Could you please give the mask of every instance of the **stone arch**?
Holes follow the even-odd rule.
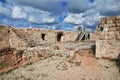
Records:
[[[65,41],[63,40],[64,36],[63,32],[58,32],[57,35],[57,40],[58,42]]]
[[[45,40],[45,38],[46,34],[42,33],[44,34],[41,34],[41,39],[44,40]]]

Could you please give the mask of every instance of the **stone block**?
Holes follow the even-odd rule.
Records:
[[[117,58],[120,54],[119,50],[120,52],[119,46],[120,48],[120,41],[112,40],[109,41],[105,40],[97,40],[96,43],[96,57],[102,58],[102,57],[106,58],[104,57],[112,59]]]

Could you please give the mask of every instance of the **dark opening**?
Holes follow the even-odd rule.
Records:
[[[115,62],[117,67],[118,67],[119,72],[120,74],[120,53],[117,58],[111,59],[109,59],[113,62]]]
[[[42,41],[43,40],[45,40],[45,35],[47,34],[41,34]]]
[[[100,27],[100,31],[103,31],[103,27]]]
[[[88,34],[88,38],[90,41],[90,34]]]
[[[57,41],[60,41],[62,36],[63,36],[63,33],[61,32],[59,33],[58,33],[57,37]]]
[[[85,39],[85,35],[84,35],[81,40],[84,41]]]
[[[8,30],[8,33],[10,33],[10,30]]]
[[[96,51],[96,45],[92,45],[91,48],[93,54],[96,55],[95,53]]]

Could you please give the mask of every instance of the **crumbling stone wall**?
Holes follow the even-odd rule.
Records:
[[[4,72],[8,72],[7,71],[18,67],[23,66],[27,64],[30,64],[41,59],[47,58],[53,55],[54,54],[50,54],[50,51],[41,49],[41,50],[38,48],[32,49],[34,48],[28,48],[20,49],[10,48],[7,48],[0,50],[0,74]]]
[[[79,33],[77,32],[63,31],[49,30],[45,30],[33,28],[27,28],[23,29],[17,28],[11,28],[10,31],[10,47],[18,48],[23,47],[31,47],[40,46],[40,44],[45,42],[50,43],[59,42],[74,41],[75,41],[75,40],[77,37]],[[59,35],[58,37],[59,33],[63,34],[60,36]],[[57,39],[59,36],[60,40]]]
[[[79,32],[62,31],[52,30],[48,30],[36,28],[19,28],[4,26],[1,25],[0,28],[0,40],[1,46],[0,44],[0,49],[9,47],[14,48],[20,49],[18,48],[23,47],[31,47],[40,46],[41,43],[46,43],[44,42],[51,43],[60,42],[75,41],[79,34]],[[60,37],[59,34],[59,33],[61,33]],[[58,39],[59,37],[59,41]]]
[[[9,35],[10,31],[10,29],[9,31],[10,27],[4,26],[0,26],[0,49],[4,48],[9,47],[9,43],[10,33]]]
[[[120,16],[116,16],[118,17],[110,17],[101,19],[101,21],[96,30],[95,36],[96,40],[96,57],[112,58],[117,58],[120,54]]]
[[[43,49],[41,48],[41,44],[44,43],[51,43],[60,42],[71,41],[75,41],[79,33],[77,32],[62,31],[48,30],[39,29],[33,28],[19,28],[4,26],[0,26],[0,73],[2,73],[14,68],[28,64],[29,64],[40,59],[43,59],[49,57],[54,54],[61,54],[66,55],[67,52],[61,51],[61,50],[59,51]],[[59,40],[57,40],[58,34],[60,33],[63,35],[59,36]]]

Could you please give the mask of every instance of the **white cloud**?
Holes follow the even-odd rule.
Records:
[[[47,23],[51,23],[55,22],[55,19],[54,18],[49,16],[50,15],[42,14],[40,15],[35,16],[33,15],[29,15],[28,18],[29,23],[30,22],[42,24]]]
[[[67,23],[74,24],[76,29],[77,25],[78,26],[80,25],[84,27],[88,27],[90,29],[88,30],[95,28],[96,24],[97,24],[101,17],[107,16],[111,16],[118,15],[120,14],[120,0],[94,0],[94,2],[93,3],[89,3],[89,0],[7,0],[8,3],[12,3],[12,4],[14,8],[10,8],[12,9],[12,13],[11,17],[13,18],[20,19],[20,20],[24,19],[28,20],[28,24],[29,22],[33,23],[37,23],[37,27],[39,24],[43,24],[39,26],[41,26],[47,28],[52,28],[52,26],[54,26],[53,29],[63,29],[63,26],[59,28],[59,24],[56,24],[48,25],[48,23],[57,23],[59,17],[63,17],[62,13],[68,13],[67,17],[64,19],[63,23]],[[8,7],[4,7],[0,5],[0,14],[10,15],[11,12],[10,11]],[[66,1],[68,5],[66,8],[66,9],[62,7],[61,3],[62,1]],[[36,24],[31,24],[31,26],[34,26]],[[66,28],[67,24],[64,28],[65,30]],[[72,27],[69,28],[74,28],[74,26]],[[7,6],[6,4],[5,6]],[[15,6],[17,7],[14,7]]]
[[[22,19],[26,19],[27,17],[27,15],[20,7],[17,6],[13,7],[12,12],[11,18],[12,17],[13,18]]]
[[[47,23],[51,23],[55,22],[55,20],[54,16],[52,16],[50,12],[39,10],[41,9],[37,9],[30,7],[24,6],[24,9],[25,11],[28,15],[28,21],[34,23],[43,24]]]
[[[64,22],[70,23],[78,25],[82,25],[84,27],[89,27],[97,25],[96,24],[100,19],[102,17],[98,11],[94,10],[90,9],[92,10],[87,10],[86,12],[78,14],[72,14],[72,13],[67,16],[64,20]]]
[[[97,11],[92,9],[90,10],[88,10],[83,14],[87,16],[83,17],[84,18],[84,22],[83,23],[87,25],[85,26],[93,26],[104,16],[100,15],[101,14]]]
[[[82,24],[84,20],[84,18],[82,18],[83,14],[82,13],[78,14],[76,14],[70,13],[72,14],[68,14],[68,15],[64,20],[64,22],[75,24]]]
[[[116,15],[120,14],[120,0],[95,0],[94,5],[93,3],[94,9],[97,9],[101,14],[106,15]]]
[[[70,12],[74,12],[78,13],[86,11],[89,7],[90,3],[89,5],[89,0],[68,0],[68,5],[69,3],[68,7]]]
[[[66,1],[68,5],[68,7],[67,7],[70,12],[81,12],[86,10],[87,8],[88,10],[89,2],[88,0],[7,0],[9,1],[7,2],[14,3],[15,3],[27,6],[31,6],[35,8],[41,9],[45,11],[52,11],[56,13],[58,13],[62,11],[63,11],[63,7],[61,6],[62,2],[63,1],[65,2]]]

